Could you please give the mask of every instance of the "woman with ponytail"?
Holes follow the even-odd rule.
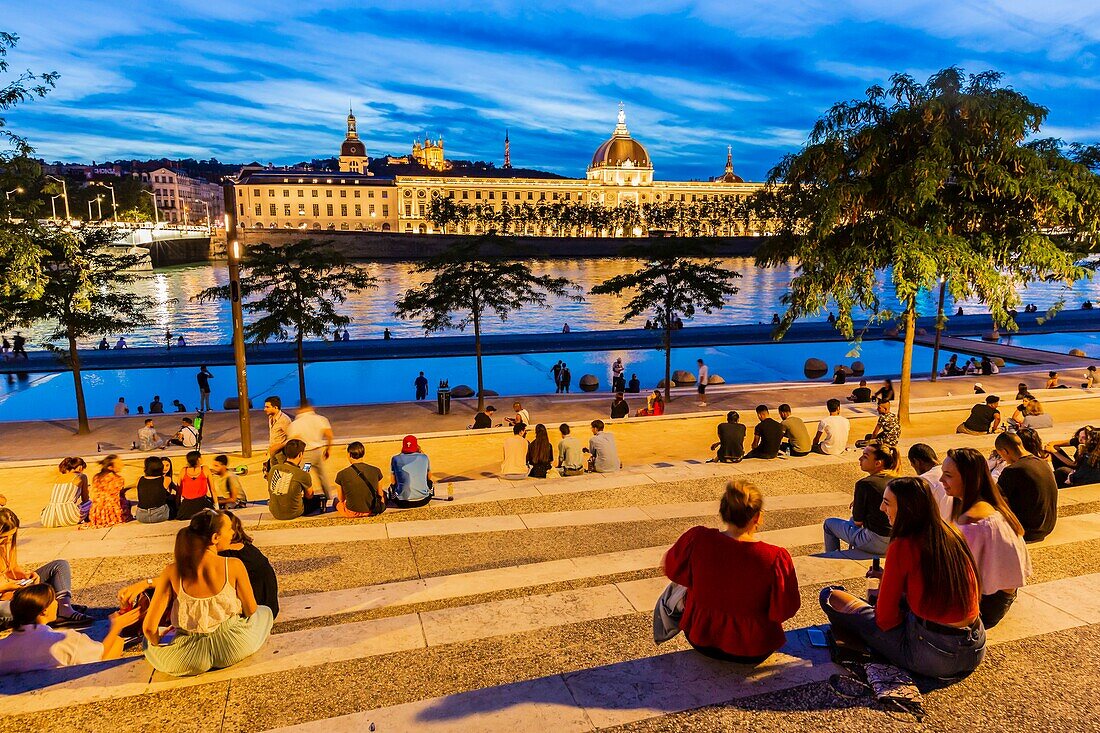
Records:
[[[174,552],[175,561],[166,567],[155,583],[155,591],[143,624],[146,658],[156,670],[174,676],[189,676],[233,665],[255,653],[267,639],[273,623],[271,608],[257,605],[246,569],[239,559],[219,557],[218,551],[228,549],[233,540],[231,519],[223,513],[207,509],[196,514],[187,526],[177,533]],[[163,646],[159,622],[170,604],[175,637]]]
[[[893,664],[927,677],[955,677],[971,673],[980,664],[985,652],[985,629],[979,615],[979,586],[975,563],[965,540],[957,528],[944,522],[928,484],[920,478],[904,477],[890,481],[883,495],[882,510],[887,514],[892,528],[883,571],[872,571],[867,575],[882,578],[877,604],[873,606],[838,587],[828,587],[821,591],[820,602],[838,637],[854,635]]]

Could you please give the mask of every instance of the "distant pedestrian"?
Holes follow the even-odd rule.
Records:
[[[196,376],[200,394],[200,399],[199,412],[205,412],[211,410],[210,399],[211,391],[209,381],[214,376],[205,365],[202,365]]]
[[[569,325],[567,322],[563,324],[562,333],[566,334],[570,333],[571,330]]]
[[[98,350],[109,350],[110,348],[109,343],[105,335],[99,343]],[[7,342],[6,338],[4,340],[5,352],[7,348]]]
[[[172,335],[170,331],[166,329],[165,333],[165,337],[166,345],[167,349],[170,350],[172,346]]]
[[[346,327],[343,330],[341,339],[344,343],[345,342],[349,341],[350,339],[349,333]]]
[[[425,376],[423,371],[420,371],[418,377],[414,380],[415,392],[415,399],[418,401],[426,399],[428,391],[428,381]]]
[[[828,314],[827,321],[830,324],[835,324],[836,322],[836,318],[834,314],[830,311]]]
[[[637,394],[640,393],[640,381],[635,372],[627,384],[625,391],[629,393]]]
[[[11,345],[6,336],[4,336],[0,342],[0,353],[5,361],[9,360],[11,357]]]
[[[177,347],[186,347],[187,343],[184,336],[182,334],[177,337]]]
[[[698,373],[697,389],[699,397],[698,405],[702,407],[707,407],[706,392],[707,385],[709,378],[709,370],[702,359],[697,359]]]
[[[124,416],[129,414],[129,407],[126,405],[124,397],[119,397],[118,401],[114,408],[114,416],[117,417]]]
[[[383,337],[384,340],[390,340],[392,336],[389,328],[385,328],[384,330]]]
[[[771,324],[778,324],[782,322],[778,313],[773,313],[771,322],[773,323]]]
[[[159,395],[155,395],[150,405],[149,409],[149,413],[152,414],[164,413],[164,406]]]
[[[564,365],[562,361],[558,360],[556,364],[551,368],[555,385],[555,393],[561,393],[562,390],[561,385],[561,377]]]
[[[560,391],[562,393],[569,393],[569,391],[571,380],[571,372],[565,363],[562,363]]]
[[[312,405],[307,402],[300,407],[288,431],[291,439],[301,440],[305,445],[305,462],[311,464],[311,472],[316,475],[326,498],[326,504],[336,496],[336,489],[325,462],[329,459],[334,437],[333,429],[328,419],[316,413]]]
[[[127,344],[125,338],[121,335],[116,342],[114,348],[115,350],[119,350],[127,348]]]
[[[13,337],[13,350],[12,352],[13,358],[21,355],[25,360],[29,358],[25,348],[26,338],[18,331]]]
[[[172,402],[175,409],[175,412],[179,413],[186,412],[186,408],[184,404],[177,399]]]

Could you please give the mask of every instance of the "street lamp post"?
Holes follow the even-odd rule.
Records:
[[[51,197],[51,201],[52,219],[56,221],[58,219],[57,215],[56,206],[56,199],[61,197],[60,193],[59,195],[55,195]]]
[[[212,230],[212,223],[211,218],[210,207],[208,203],[204,200],[199,200],[205,208],[207,229],[209,234]]]
[[[158,224],[160,223],[159,216],[159,209],[157,203],[156,196],[154,192],[146,190],[142,192],[151,196],[153,203],[154,212],[155,218],[155,223]]]
[[[63,190],[61,195],[63,199],[65,207],[66,220],[71,220],[71,218],[67,193],[67,185],[64,179],[56,176],[48,175],[47,178],[61,183]]]
[[[242,456],[246,458],[251,457],[252,452],[249,401],[247,382],[243,319],[240,285],[240,245],[237,239],[236,212],[234,200],[235,191],[231,182],[225,189],[226,227],[228,265],[233,335],[233,347],[236,371],[238,399],[239,427],[241,436]]]
[[[118,221],[117,205],[115,195],[115,190],[113,185],[97,181],[90,184],[91,185],[100,186],[109,189],[111,193],[111,203],[113,215],[112,219],[116,222]]]
[[[25,190],[21,187],[17,187],[9,191],[5,191],[6,200],[10,200],[12,193],[18,194],[22,194]]]
[[[90,222],[93,218],[92,207],[92,200],[90,200],[86,203],[88,203],[88,219]]]
[[[930,381],[936,382],[938,373],[938,361],[941,343],[941,339],[944,328],[945,282],[945,276],[941,275],[940,280],[940,287],[935,336],[931,376]]]

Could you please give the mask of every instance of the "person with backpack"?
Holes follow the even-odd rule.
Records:
[[[216,504],[212,482],[201,462],[201,453],[197,451],[190,451],[186,456],[187,465],[182,471],[179,482],[179,502],[176,519],[184,521],[188,521],[196,514],[205,509],[213,509]]]
[[[385,497],[381,487],[383,475],[380,469],[363,461],[365,450],[363,443],[355,441],[346,446],[350,463],[348,467],[338,472],[335,479],[337,486],[337,513],[344,517],[357,518],[375,516],[385,511]]]

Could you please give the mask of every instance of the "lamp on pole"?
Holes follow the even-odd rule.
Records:
[[[249,458],[252,453],[249,402],[247,382],[243,319],[240,285],[240,262],[241,252],[240,245],[236,238],[237,234],[234,199],[235,187],[231,184],[225,187],[226,225],[226,235],[233,335],[233,348],[236,371],[239,423],[241,437],[242,457]]]
[[[25,190],[21,187],[17,187],[9,191],[5,191],[6,200],[10,200],[12,193],[18,194],[22,194]]]
[[[88,220],[91,221],[93,217],[92,208],[92,200],[88,200]]]
[[[111,202],[113,215],[112,220],[116,222],[118,221],[117,205],[115,195],[115,190],[113,185],[101,182],[92,182],[90,185],[100,186],[109,189],[111,193]]]
[[[45,178],[56,181],[61,183],[63,191],[61,195],[63,199],[65,207],[65,215],[66,220],[71,220],[71,218],[67,193],[67,185],[65,179],[55,176],[49,175]]]
[[[56,209],[56,199],[61,197],[60,193],[59,195],[55,195],[51,197],[51,201],[52,219],[56,220],[58,219]]]
[[[155,193],[151,191],[145,190],[143,193],[151,196],[153,204],[155,219],[155,223],[159,224],[159,209],[157,205],[157,202]]]
[[[945,317],[944,311],[945,299],[945,276],[941,274],[940,281],[939,300],[938,304],[937,319],[935,328],[936,332],[935,336],[931,376],[930,381],[936,382],[938,373],[938,362],[941,340]]]
[[[209,234],[212,230],[212,223],[211,218],[210,207],[208,203],[204,200],[200,200],[200,203],[205,207],[207,228]]]

